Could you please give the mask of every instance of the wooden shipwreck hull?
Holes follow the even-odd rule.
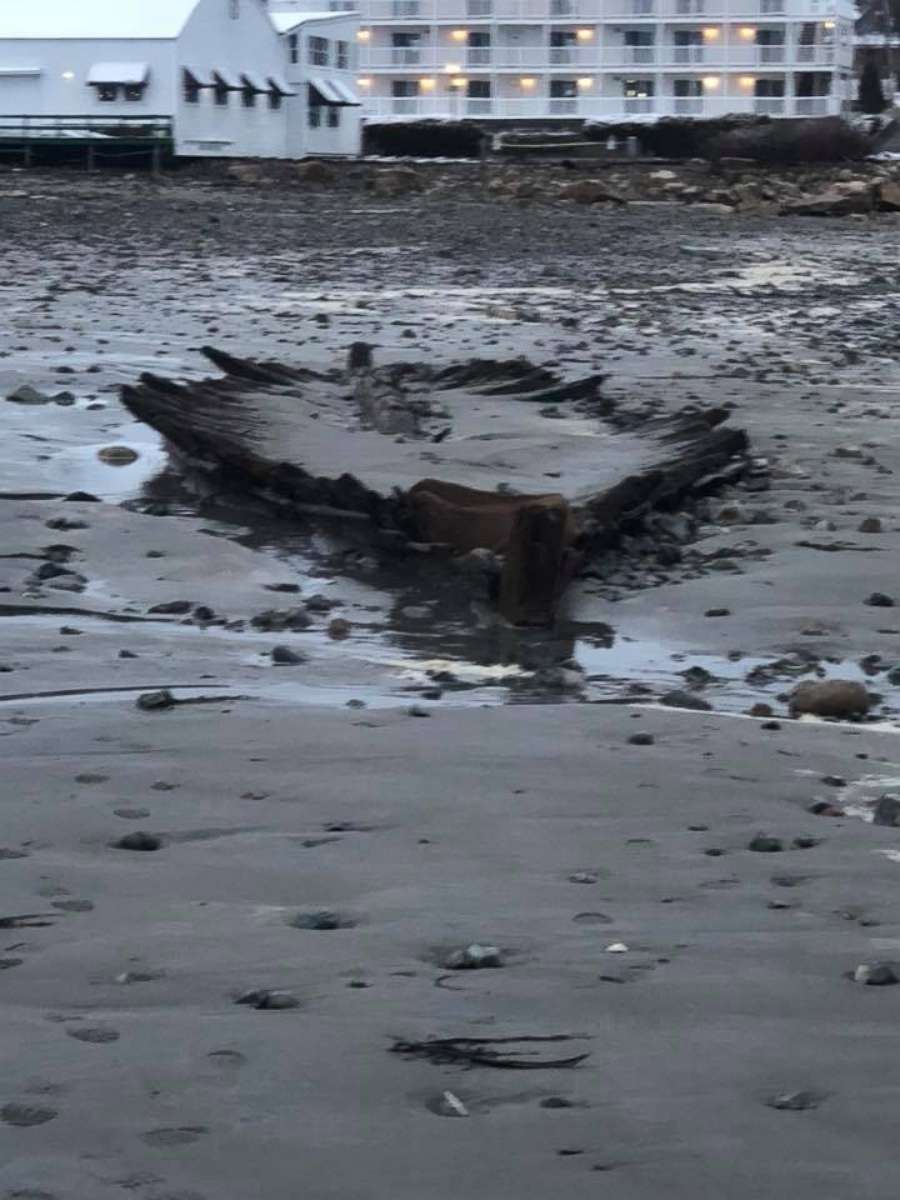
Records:
[[[475,360],[445,369],[402,363],[372,368],[368,346],[351,346],[348,367],[325,373],[235,358],[209,347],[203,351],[223,375],[181,385],[148,373],[122,391],[124,404],[136,417],[159,431],[180,456],[288,509],[367,520],[381,546],[439,545],[454,553],[488,550],[500,565],[498,597],[502,614],[516,624],[550,624],[561,592],[586,556],[615,540],[624,524],[743,470],[746,434],[725,424],[725,412],[692,412],[634,423],[611,415],[600,394],[601,376],[566,377],[525,361]]]

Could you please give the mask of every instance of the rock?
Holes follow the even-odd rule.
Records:
[[[547,1109],[560,1109],[571,1108],[575,1106],[574,1102],[566,1098],[558,1096],[546,1097],[540,1101],[540,1107]]]
[[[875,963],[871,964],[862,964],[856,967],[853,973],[853,978],[855,982],[871,986],[888,986],[897,984],[900,980],[893,966],[887,963]]]
[[[82,521],[69,519],[64,517],[52,518],[45,522],[45,526],[50,529],[60,531],[70,531],[90,528],[89,523]]]
[[[827,786],[842,788],[846,786],[846,779],[840,776],[834,775],[827,775],[822,778],[821,782]]]
[[[618,192],[599,180],[584,179],[566,184],[558,191],[558,198],[562,200],[570,200],[578,204],[587,205],[598,203],[614,203],[618,205],[624,205],[627,200]]]
[[[867,517],[861,521],[858,527],[858,532],[869,534],[877,534],[882,532],[882,523],[880,519],[876,517]]]
[[[760,718],[770,718],[774,715],[773,710],[770,705],[762,702],[758,702],[753,705],[749,711],[749,716]]]
[[[845,814],[843,809],[826,801],[818,801],[810,805],[807,811],[817,816],[838,817],[843,817]]]
[[[842,191],[836,188],[783,203],[780,208],[781,215],[821,216],[830,217],[869,213],[873,210],[876,198],[874,189],[869,185],[863,190]]]
[[[264,170],[260,165],[248,162],[231,163],[224,172],[228,180],[241,184],[248,185],[266,182]]]
[[[288,922],[294,928],[305,930],[330,931],[352,927],[354,922],[331,910],[315,910],[296,914]]]
[[[595,873],[589,872],[575,872],[568,877],[569,881],[573,883],[584,884],[596,884],[598,881],[598,877]]]
[[[431,712],[427,709],[417,705],[412,705],[407,710],[407,715],[411,717],[422,718],[431,718]]]
[[[822,1100],[821,1095],[810,1091],[798,1091],[780,1094],[772,1097],[765,1102],[769,1107],[782,1111],[803,1111],[817,1108]]]
[[[896,606],[893,598],[884,593],[877,592],[873,592],[864,602],[867,606],[888,608]]]
[[[272,1011],[293,1009],[300,1006],[300,1000],[291,993],[283,990],[253,989],[238,996],[235,1000],[235,1004],[251,1006],[259,1010],[268,1010]]]
[[[781,852],[784,848],[783,842],[779,839],[763,833],[758,833],[753,838],[748,845],[748,849],[755,852],[768,853]]]
[[[380,197],[396,197],[401,195],[423,191],[425,186],[423,178],[415,171],[407,167],[396,167],[384,170],[378,170],[370,180],[369,186],[374,195]]]
[[[645,746],[653,745],[655,741],[654,736],[649,733],[643,732],[631,735],[628,739],[628,745]]]
[[[183,600],[176,600],[155,605],[148,609],[148,614],[179,615],[186,614],[191,611],[193,604],[191,601]]]
[[[873,824],[882,826],[895,827],[900,827],[900,797],[885,793],[877,801],[873,813]]]
[[[52,400],[56,405],[68,407],[76,404],[76,398],[74,394],[68,391],[62,391],[53,395]]]
[[[677,689],[660,696],[660,703],[668,707],[700,711],[712,711],[712,704],[689,692]]]
[[[119,659],[135,659],[139,657],[136,653],[127,649],[121,649],[118,654]]]
[[[330,638],[334,640],[341,640],[346,638],[350,635],[352,628],[351,624],[348,620],[341,618],[336,618],[331,621],[327,627],[327,633]]]
[[[792,846],[797,849],[808,849],[813,848],[820,843],[820,839],[810,835],[799,835],[793,839]]]
[[[141,852],[151,852],[159,850],[162,845],[161,839],[156,835],[141,831],[137,831],[123,836],[111,844],[116,848]]]
[[[94,494],[79,490],[77,490],[65,496],[64,499],[66,502],[87,503],[101,503],[100,498]]]
[[[7,401],[24,405],[41,405],[50,403],[51,397],[41,392],[30,385],[24,384],[16,389],[6,397]]]
[[[337,174],[333,167],[326,163],[319,160],[311,159],[298,163],[295,169],[295,174],[298,181],[302,183],[316,185],[331,185],[337,182]]]
[[[900,211],[900,182],[886,180],[877,185],[877,206],[884,211]]]
[[[299,653],[284,645],[276,645],[271,652],[271,658],[274,665],[295,665],[305,663],[308,657],[303,654]]]
[[[305,609],[297,607],[289,609],[270,609],[255,615],[251,620],[251,624],[254,628],[269,632],[278,632],[286,630],[295,631],[301,631],[310,627],[313,619],[306,613]]]
[[[805,681],[797,685],[789,695],[790,712],[794,716],[807,714],[838,719],[850,719],[866,715],[873,701],[863,684],[854,681],[836,679],[823,681]]]
[[[158,711],[175,707],[176,701],[169,689],[159,689],[161,690],[140,694],[136,702],[136,706],[143,711]]]
[[[139,459],[139,454],[129,447],[116,445],[100,449],[97,454],[98,459],[108,465],[115,466],[125,466],[133,463]]]
[[[662,184],[677,181],[678,177],[676,173],[668,169],[659,169],[648,174],[647,178],[653,182]]]
[[[339,606],[341,602],[328,597],[322,594],[318,593],[309,598],[305,603],[306,611],[314,613],[326,613]]]
[[[706,611],[704,615],[708,618],[716,618],[731,616],[731,611],[726,608],[713,608]]]
[[[605,947],[605,952],[619,954],[626,953],[629,951],[629,947],[624,943],[620,942],[616,942]]]
[[[504,966],[501,952],[497,946],[474,943],[464,948],[453,951],[448,955],[443,964],[446,969],[455,970],[498,968]]]

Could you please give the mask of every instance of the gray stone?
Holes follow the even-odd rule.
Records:
[[[873,814],[873,824],[883,826],[896,827],[900,826],[900,798],[890,794],[883,794],[876,803]]]
[[[495,968],[503,967],[503,961],[500,949],[496,946],[473,943],[465,947],[451,952],[445,960],[443,965],[450,970],[457,970]]]
[[[900,982],[893,966],[887,963],[874,963],[858,965],[852,975],[855,982],[871,986],[887,986],[894,985]]]
[[[779,839],[763,833],[757,833],[747,846],[749,850],[757,852],[766,853],[781,852],[784,848],[783,842]]]
[[[301,664],[307,661],[307,656],[301,653],[295,651],[284,645],[276,645],[271,652],[271,658],[274,665],[294,665]]]
[[[51,397],[27,384],[22,384],[5,398],[10,402],[26,405],[42,405],[50,403]]]
[[[150,852],[159,850],[162,845],[161,839],[156,835],[141,831],[138,831],[124,835],[113,843],[115,848],[141,852]]]
[[[177,702],[171,692],[167,689],[160,690],[141,694],[136,701],[136,706],[143,711],[159,711],[169,709],[175,706]]]
[[[872,698],[863,684],[848,680],[833,679],[822,681],[805,681],[797,685],[790,694],[789,701],[791,713],[795,716],[805,714],[842,719],[850,719],[865,715],[871,706]]]

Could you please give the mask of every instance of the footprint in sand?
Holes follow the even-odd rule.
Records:
[[[40,1125],[49,1122],[59,1115],[57,1110],[51,1108],[33,1105],[14,1103],[8,1103],[0,1109],[0,1119],[6,1124],[19,1127],[27,1127]]]
[[[171,1147],[191,1144],[209,1131],[204,1127],[188,1127],[161,1128],[149,1131],[141,1135],[142,1140],[147,1144],[154,1147]]]
[[[119,1032],[109,1027],[94,1026],[96,1027],[74,1027],[66,1030],[67,1035],[77,1040],[91,1044],[107,1044],[119,1040]]]

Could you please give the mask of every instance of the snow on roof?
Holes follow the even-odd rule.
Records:
[[[302,24],[312,21],[332,20],[336,19],[357,18],[357,14],[349,11],[321,11],[319,12],[270,12],[269,16],[276,30],[280,34],[288,32]]]
[[[170,39],[178,36],[200,0],[37,0],[33,3],[21,3],[10,0],[0,0],[0,41],[7,39]]]
[[[98,85],[105,84],[137,85],[145,83],[149,73],[149,64],[141,62],[102,62],[91,65],[87,79],[88,84]]]

